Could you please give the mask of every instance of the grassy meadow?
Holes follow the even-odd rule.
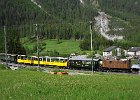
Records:
[[[17,70],[15,71],[3,69],[1,66],[0,71],[0,96],[1,100],[138,100],[140,97],[140,76],[136,75],[132,75],[114,74],[104,74],[98,73],[91,75],[53,75],[42,72],[39,72],[31,70]]]
[[[46,55],[50,52],[48,51],[54,51],[54,50],[60,53],[60,54],[64,54],[77,53],[77,52],[79,53],[81,51],[79,46],[79,42],[81,41],[76,41],[72,40],[74,41],[70,40],[62,40],[58,41],[58,40],[53,39],[51,40],[40,40],[40,44],[42,44],[43,51],[42,49],[40,53],[42,55]],[[25,40],[21,40],[22,42],[23,43],[26,50],[29,51],[34,52],[35,54],[36,46],[35,48],[36,42],[37,41],[30,41],[26,38],[23,39]],[[22,41],[27,41],[25,42]]]
[[[48,50],[55,50],[61,53],[68,53],[79,52],[80,51],[79,42],[79,41],[65,40],[60,40],[60,42],[57,41],[59,40],[45,40],[44,43],[46,43],[45,49],[41,52],[44,52]]]

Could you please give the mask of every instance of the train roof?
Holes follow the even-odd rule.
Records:
[[[0,53],[0,55],[5,55],[5,53]]]
[[[89,61],[93,61],[91,60],[95,61],[99,61],[101,59],[97,59],[87,58],[83,56],[73,56],[68,58],[70,59],[68,60],[76,60]]]
[[[71,59],[71,58],[68,60],[75,60],[88,61],[93,61],[91,60],[95,61],[99,61],[101,59],[92,59],[88,58],[82,59],[84,58],[80,59]]]
[[[111,61],[128,61],[128,59],[104,59],[102,60]]]
[[[57,58],[62,59],[66,59],[68,58],[60,57],[49,57],[52,58]]]
[[[27,56],[25,55],[17,55],[20,56]]]
[[[6,55],[9,55],[14,56],[19,54],[11,54],[7,53]],[[0,53],[0,55],[5,55],[5,53]]]
[[[42,58],[51,58],[62,59],[67,59],[69,58],[59,57],[55,57],[45,56]]]
[[[11,56],[17,56],[17,54],[11,54]]]

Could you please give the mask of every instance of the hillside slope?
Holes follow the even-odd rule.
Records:
[[[128,42],[127,47],[132,45],[136,46],[140,46],[140,38],[139,40],[140,34],[140,12],[139,8],[140,2],[139,0],[105,0],[107,1],[101,0],[23,0],[25,1],[17,0],[8,1],[6,0],[1,0],[0,3],[1,8],[0,17],[0,25],[1,29],[0,34],[3,34],[2,30],[3,31],[2,27],[7,24],[7,30],[11,29],[16,30],[20,33],[20,37],[29,37],[30,40],[34,35],[35,37],[35,24],[37,23],[38,25],[36,33],[39,33],[39,38],[42,39],[65,39],[72,40],[70,39],[77,40],[85,40],[88,42],[80,42],[83,43],[87,43],[89,44],[90,35],[89,28],[89,21],[92,21],[92,27],[94,39],[93,40],[93,45],[97,45],[98,46],[92,49],[100,49],[110,45],[114,45],[114,43],[109,43],[110,40],[120,39],[124,38],[121,40],[121,44],[125,47],[124,41]],[[104,13],[105,14],[100,17],[102,12],[102,14]],[[89,47],[85,48],[83,49],[88,49]]]
[[[113,0],[115,1],[109,0],[106,1],[102,0],[70,0],[72,1],[66,0],[57,1],[55,0],[36,0],[36,2],[37,2],[45,8],[43,9],[45,9],[54,15],[58,17],[62,20],[65,20],[71,23],[78,22],[76,23],[82,22],[86,22],[91,21],[89,20],[95,21],[95,17],[96,17],[101,14],[97,12],[105,12],[108,18],[109,22],[109,31],[106,33],[113,35],[120,35],[124,36],[125,39],[131,40],[130,37],[137,36],[139,36],[138,35],[140,31],[139,27],[140,25],[140,10],[139,12],[140,6],[139,8],[140,1],[136,0],[133,1],[129,0]],[[117,37],[121,39],[123,38],[121,37]],[[136,40],[133,38],[132,38],[132,40]],[[137,42],[139,42],[138,40]]]
[[[110,30],[109,34],[120,34],[124,36],[128,40],[132,40],[130,41],[137,42],[135,41],[137,40],[136,36],[139,36],[140,31],[139,26],[140,28],[140,8],[139,4],[140,6],[140,1],[138,0],[112,0],[114,1],[110,0],[105,0],[107,1],[102,0],[98,0],[102,11],[106,12],[107,14],[111,16],[110,21],[110,25],[109,25],[112,30]],[[140,41],[137,41],[138,42],[140,42]]]

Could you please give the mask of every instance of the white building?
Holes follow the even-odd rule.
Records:
[[[103,55],[104,57],[117,56],[121,56],[121,48],[120,48],[116,46],[112,46],[107,48],[103,51]]]
[[[127,55],[130,56],[134,56],[132,57],[136,56],[140,56],[140,47],[132,47],[128,50]]]

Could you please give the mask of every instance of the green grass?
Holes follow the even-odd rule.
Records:
[[[78,52],[79,53],[81,51],[79,45],[79,41],[67,40],[60,40],[60,42],[57,41],[59,40],[40,40],[40,42],[45,44],[47,44],[42,47],[44,48],[40,53],[41,55],[45,55],[49,53],[48,51],[54,51],[54,50],[60,53],[60,54],[64,54],[77,53]],[[32,42],[28,41],[31,43],[26,42],[25,44],[24,42],[24,48],[25,46],[26,50],[32,50],[35,45],[36,45],[36,41]]]
[[[60,40],[60,42],[57,41],[59,40],[45,40],[44,43],[46,43],[46,47],[44,48],[47,48],[43,51],[50,50],[55,50],[61,53],[64,52],[62,53],[66,53],[79,52],[80,51],[79,42],[79,41],[65,40]]]
[[[1,68],[0,73],[0,96],[1,100],[57,100],[107,100],[138,100],[140,97],[140,77],[136,75],[126,75],[98,74],[94,74],[90,76],[78,75],[71,76],[69,75],[53,75],[41,72],[34,71],[28,70],[18,70],[14,71],[8,70],[2,70]]]
[[[5,70],[6,69],[5,65],[0,64],[2,65],[0,65],[0,70]]]
[[[27,37],[23,37],[25,38],[21,38],[20,41],[22,43],[26,50],[32,50],[35,45],[36,45],[36,41],[35,40],[31,40]]]

